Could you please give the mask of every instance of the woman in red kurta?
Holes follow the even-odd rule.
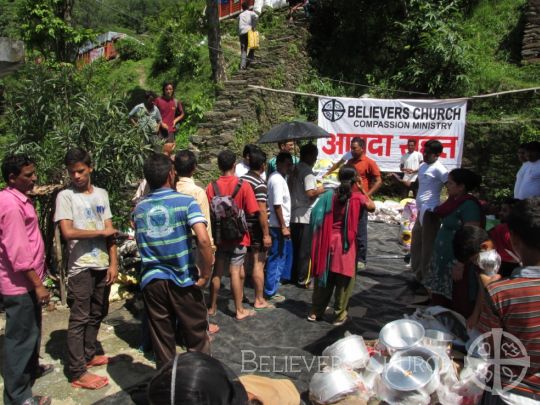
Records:
[[[312,268],[315,278],[312,309],[308,318],[309,322],[321,319],[333,293],[335,314],[334,325],[342,325],[347,319],[347,311],[349,302],[354,286],[356,271],[356,238],[357,226],[362,209],[375,210],[374,203],[362,192],[352,192],[352,186],[358,183],[356,168],[349,166],[343,166],[340,170],[338,176],[341,183],[334,193],[328,192],[322,195],[312,211],[311,224],[314,236],[312,251]]]

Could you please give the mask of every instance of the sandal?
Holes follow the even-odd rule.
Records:
[[[103,388],[109,384],[108,378],[89,373],[85,373],[78,379],[71,382],[71,386],[74,388],[80,388],[92,390],[97,390]],[[83,382],[80,378],[85,376],[89,377]]]
[[[54,365],[50,364],[41,364],[38,366],[38,370],[36,373],[36,379],[39,378],[40,378],[54,371]]]
[[[86,368],[98,367],[99,366],[106,365],[110,362],[110,358],[108,356],[102,355],[96,355],[86,364]]]

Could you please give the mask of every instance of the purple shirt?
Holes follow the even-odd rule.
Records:
[[[9,187],[0,192],[0,293],[4,295],[20,295],[34,290],[34,286],[27,278],[23,272],[33,269],[42,280],[45,273],[45,245],[38,224],[38,217],[32,201],[25,195],[13,188]]]

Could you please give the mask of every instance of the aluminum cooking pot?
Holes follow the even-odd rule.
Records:
[[[417,356],[402,356],[392,360],[385,367],[383,374],[383,383],[393,390],[409,394],[414,391],[429,395],[435,391],[440,384],[437,373],[428,362],[421,357]]]
[[[391,362],[398,360],[405,357],[417,357],[422,359],[428,363],[433,371],[433,379],[426,387],[419,389],[428,395],[430,395],[437,389],[440,384],[440,373],[444,366],[442,357],[438,353],[423,347],[418,346],[403,351],[397,352],[393,355],[390,361]]]
[[[327,357],[326,362],[330,367],[334,368],[345,367],[355,369],[364,368],[368,362],[370,358],[367,348],[362,337],[357,335],[351,335],[341,339],[327,347],[322,353],[323,357]]]
[[[354,392],[358,389],[354,372],[342,369],[335,369],[328,372],[321,372],[314,374],[311,380],[309,388],[311,398],[318,403],[324,404],[334,402]]]
[[[391,322],[385,325],[381,330],[379,335],[379,339],[381,342],[387,349],[390,355],[399,350],[404,350],[418,345],[424,337],[425,331],[423,326],[419,323],[415,321],[407,319],[399,319]]]
[[[452,347],[452,343],[455,338],[455,336],[449,333],[437,330],[429,329],[425,331],[423,342],[427,347],[437,351],[446,352],[444,353],[450,354]]]

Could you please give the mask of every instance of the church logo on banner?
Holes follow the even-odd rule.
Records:
[[[360,137],[366,141],[366,154],[376,161],[382,171],[399,171],[400,158],[407,150],[407,141],[416,140],[417,150],[422,152],[425,142],[435,139],[442,143],[444,149],[439,159],[449,170],[461,166],[466,118],[466,100],[461,99],[449,100],[404,100],[336,98],[321,98],[319,100],[318,125],[332,135],[328,138],[318,139],[319,159],[337,161],[350,150],[350,143],[353,138]]]

